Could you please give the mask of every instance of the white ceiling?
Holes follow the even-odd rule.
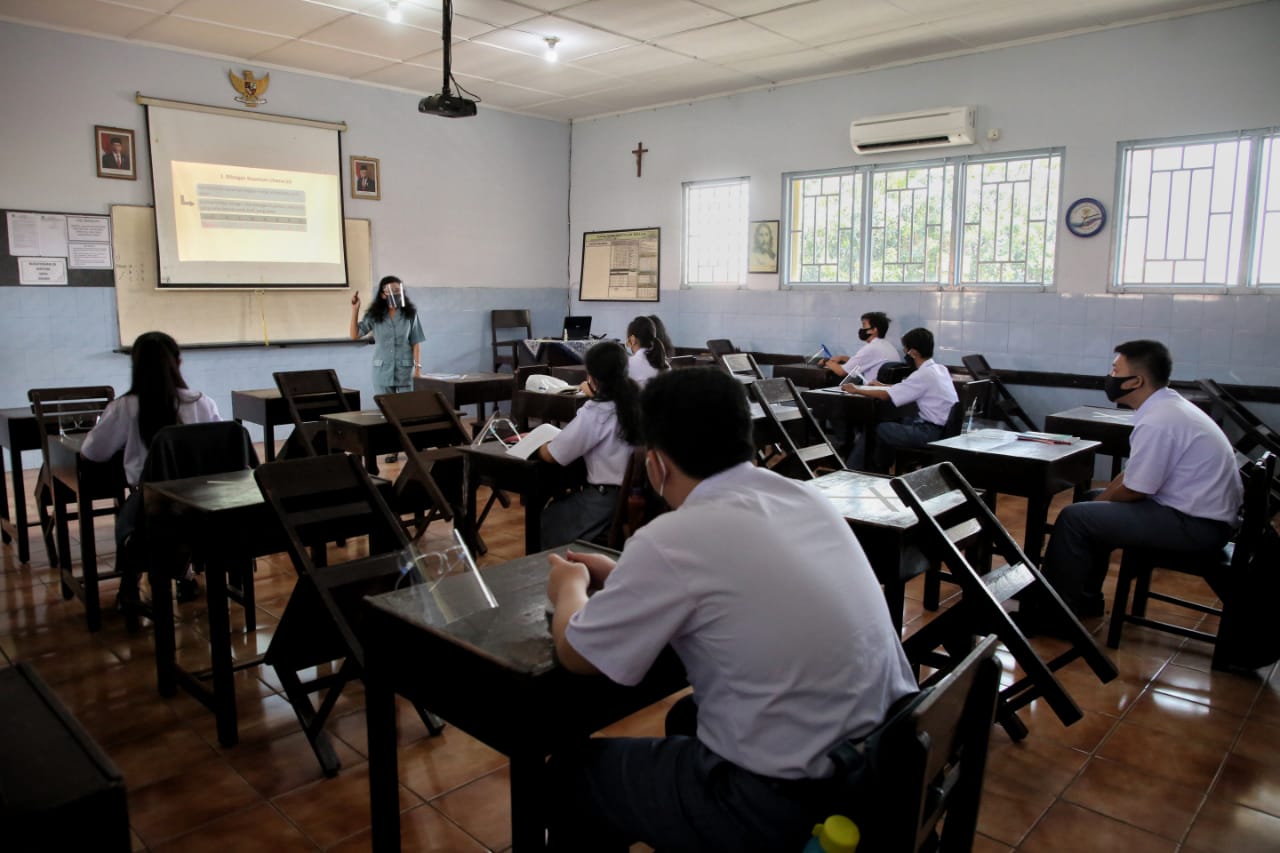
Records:
[[[452,72],[458,82],[488,105],[554,119],[577,119],[763,87],[819,76],[911,62],[1017,42],[1248,3],[1254,0],[485,0],[454,0]],[[398,0],[404,20],[396,25],[385,20],[389,0],[0,0],[0,19],[224,56],[253,69],[292,68],[427,94],[441,88],[441,0]],[[560,62],[551,65],[542,58],[547,36],[559,37]]]

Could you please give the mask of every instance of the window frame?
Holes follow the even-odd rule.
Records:
[[[682,182],[681,263],[680,290],[722,288],[745,289],[748,285],[748,272],[747,253],[749,249],[749,239],[747,233],[751,221],[750,200],[750,176],[736,176],[715,179],[695,180]],[[745,193],[743,205],[741,268],[742,279],[738,281],[708,282],[689,282],[690,257],[689,246],[690,235],[689,230],[689,199],[691,190],[740,185]]]

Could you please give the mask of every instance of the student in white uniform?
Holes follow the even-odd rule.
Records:
[[[123,448],[125,479],[134,489],[116,517],[117,548],[121,550],[137,525],[142,508],[142,493],[138,486],[152,439],[159,430],[169,425],[211,422],[222,420],[212,398],[189,389],[180,371],[181,359],[179,347],[172,336],[154,330],[138,336],[131,349],[131,385],[128,391],[107,406],[98,422],[85,439],[81,452],[87,459],[104,463]],[[139,575],[134,575],[121,580],[120,597],[125,600],[137,600]],[[179,600],[188,600],[198,593],[193,577],[179,583]]]
[[[853,469],[887,473],[892,462],[894,451],[899,448],[920,448],[940,438],[953,406],[959,400],[948,369],[933,360],[934,338],[929,330],[917,327],[904,334],[902,340],[903,349],[908,359],[917,365],[916,370],[900,383],[884,386],[877,382],[872,384],[880,387],[844,385],[844,391],[888,401],[897,408],[915,402],[918,414],[896,421],[885,421],[877,424],[875,448],[869,466],[865,459],[865,440],[859,439],[846,462]]]
[[[1168,387],[1173,362],[1166,346],[1156,341],[1140,340],[1120,344],[1104,389],[1110,400],[1135,410],[1129,460],[1123,472],[1089,501],[1066,506],[1057,517],[1044,560],[1043,573],[1067,604],[1082,618],[1101,616],[1105,610],[1102,588],[1113,549],[1135,546],[1191,551],[1219,548],[1230,539],[1244,495],[1233,448],[1224,433],[1205,413]],[[1031,630],[1046,629],[1032,614],[1019,619]]]
[[[628,377],[626,352],[616,342],[595,344],[587,353],[585,363],[588,375],[586,385],[592,399],[583,405],[562,431],[538,450],[540,459],[565,466],[583,457],[587,471],[587,486],[580,491],[551,503],[543,511],[541,523],[542,548],[558,547],[580,538],[591,539],[603,532],[610,522],[633,447],[639,443],[638,386]]]
[[[660,373],[670,369],[669,358],[671,354],[664,344],[652,319],[647,316],[638,316],[632,320],[627,329],[626,345],[630,353],[628,372],[633,381],[642,388],[652,378]]]
[[[877,380],[880,368],[887,363],[900,361],[898,350],[885,338],[891,321],[884,312],[870,312],[862,315],[858,337],[866,343],[852,356],[841,355],[820,363],[841,378],[841,384],[853,382],[855,376],[862,376],[865,384]]]
[[[836,802],[839,783],[827,753],[847,738],[864,736],[884,719],[892,704],[917,688],[872,568],[849,527],[827,499],[807,485],[753,465],[752,421],[743,389],[732,377],[710,367],[670,371],[652,380],[640,396],[648,481],[674,509],[639,529],[616,564],[602,555],[553,556],[547,594],[555,606],[552,630],[560,663],[574,673],[602,673],[619,684],[636,685],[668,644],[681,659],[695,692],[672,710],[666,738],[592,738],[551,757],[548,824],[550,850],[612,853],[640,840],[661,851],[799,851],[816,823],[850,805]],[[603,586],[588,602],[588,589]]]

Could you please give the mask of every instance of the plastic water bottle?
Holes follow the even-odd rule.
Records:
[[[962,427],[962,434],[966,434],[972,432],[975,427],[974,423],[976,414],[977,401],[975,399],[970,405],[966,413]]]
[[[820,824],[815,825],[810,839],[802,853],[854,853],[860,841],[860,833],[856,824],[844,815],[833,815]]]

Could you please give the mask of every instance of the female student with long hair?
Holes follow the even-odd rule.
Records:
[[[628,370],[632,379],[641,387],[651,378],[671,368],[668,359],[670,354],[658,334],[653,320],[647,316],[638,316],[632,320],[627,329],[626,345],[631,353]]]
[[[614,342],[595,344],[588,352],[585,361],[592,397],[558,435],[538,450],[541,460],[565,466],[580,458],[585,460],[588,484],[583,490],[549,504],[542,514],[541,539],[543,549],[557,547],[580,538],[591,539],[603,532],[610,522],[633,447],[640,443],[638,387],[628,376],[628,358],[624,349]]]
[[[676,354],[675,348],[663,322],[658,315],[648,315],[648,319],[653,323],[657,339],[662,342],[664,348],[668,359]]]
[[[373,367],[373,383],[376,395],[412,391],[414,378],[421,375],[420,345],[425,338],[416,307],[408,297],[399,277],[388,275],[380,280],[372,303],[362,318],[359,318],[360,294],[356,292],[351,299],[350,338],[355,340],[372,333],[374,340]],[[387,457],[388,462],[394,462],[399,454],[392,454]]]
[[[142,508],[142,493],[138,486],[152,439],[165,426],[200,423],[222,420],[213,399],[189,388],[181,373],[180,347],[170,335],[157,331],[143,333],[134,341],[131,352],[131,385],[128,391],[107,406],[98,422],[87,436],[81,449],[81,454],[92,461],[105,462],[123,448],[125,479],[134,490],[116,517],[116,532],[118,552],[136,527]],[[139,575],[122,579],[120,595],[123,600],[136,599]],[[179,582],[179,600],[188,600],[198,593],[194,578],[189,577]]]

